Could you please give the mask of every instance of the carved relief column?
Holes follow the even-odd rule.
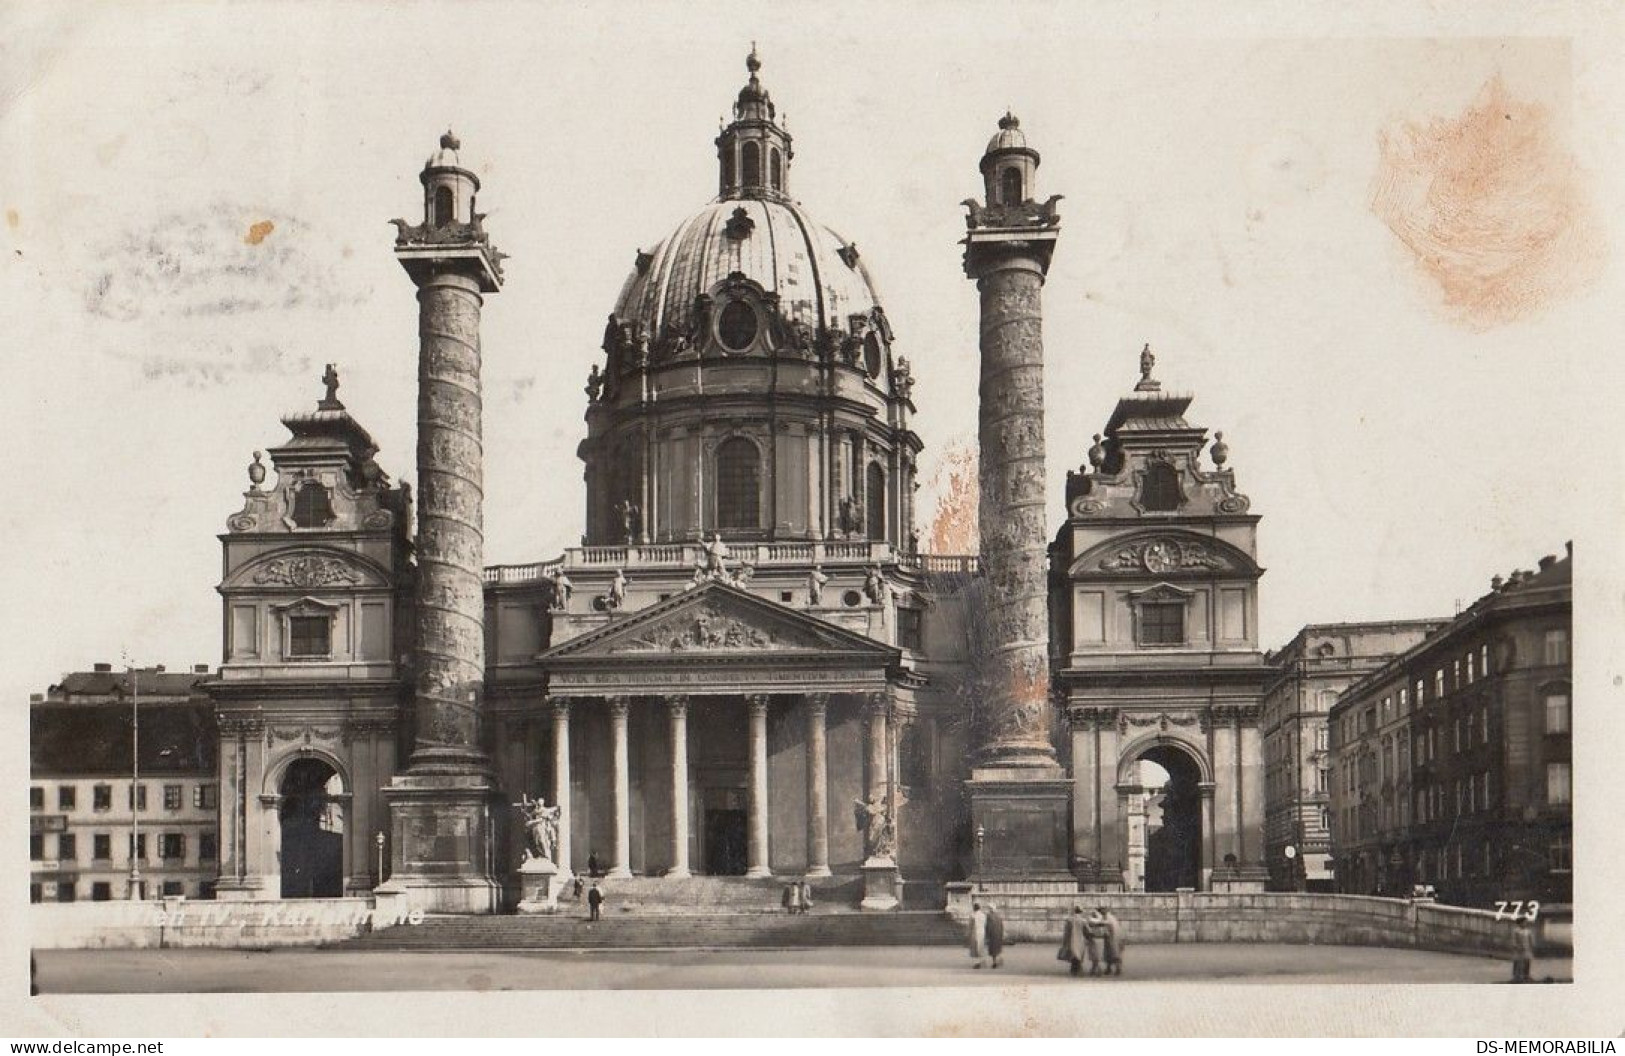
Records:
[[[827,746],[826,736],[828,693],[810,693],[805,697],[807,731],[807,842],[808,876],[831,876],[829,862]]]
[[[571,797],[570,740],[570,698],[559,697],[552,700],[553,803],[560,808],[555,853],[555,861],[561,876],[571,876]]]
[[[747,877],[770,877],[768,819],[768,754],[767,717],[770,698],[765,695],[753,695],[748,698],[749,718],[749,769],[747,831]]]
[[[689,857],[689,788],[687,719],[689,699],[686,695],[672,695],[665,698],[669,719],[672,795],[672,865],[665,875],[672,878],[685,878],[690,876]]]
[[[610,869],[606,875],[611,878],[629,878],[632,874],[630,870],[630,777],[628,731],[629,699],[623,696],[612,696],[607,701],[612,737],[612,854]]]

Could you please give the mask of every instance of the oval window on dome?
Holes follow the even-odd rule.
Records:
[[[883,358],[880,342],[876,334],[872,332],[866,337],[864,345],[865,353],[865,366],[871,378],[879,378],[883,364]]]
[[[722,310],[718,319],[718,336],[724,346],[731,351],[742,351],[750,347],[756,335],[758,323],[755,311],[748,303],[738,300],[729,302]]]

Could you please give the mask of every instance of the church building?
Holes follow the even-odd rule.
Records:
[[[480,186],[449,132],[423,170],[424,222],[397,221],[396,255],[420,292],[418,494],[385,473],[370,435],[344,408],[331,367],[315,410],[283,419],[289,438],[252,462],[243,509],[227,519],[222,597],[223,666],[208,686],[220,720],[221,898],[395,894],[431,909],[496,912],[525,898],[520,865],[537,856],[516,803],[542,802],[552,813],[543,849],[560,876],[594,871],[649,902],[724,876],[740,898],[776,898],[778,880],[804,878],[853,906],[940,905],[948,880],[1018,881],[1028,866],[1088,889],[1263,886],[1255,524],[1218,443],[1183,419],[1191,399],[1161,393],[1147,352],[1140,386],[1120,403],[1082,474],[1069,475],[1066,519],[1043,567],[1042,422],[1001,434],[999,494],[1013,501],[1036,485],[1036,645],[1035,699],[983,706],[986,613],[999,611],[1005,556],[921,554],[914,504],[919,453],[905,322],[894,329],[855,242],[815,219],[792,195],[794,150],[752,53],[730,122],[716,138],[716,196],[636,257],[609,314],[585,391],[583,543],[537,564],[484,567],[481,474],[479,311],[502,286],[501,261],[474,206]],[[966,267],[982,282],[984,314],[1018,302],[1033,312],[1060,218],[1033,191],[1038,154],[1009,114],[982,158],[987,200],[971,205]],[[1145,810],[1141,760],[1163,767],[1161,839],[1135,837],[1131,817]],[[994,633],[1024,627],[999,614]],[[1027,366],[1042,367],[1035,336]]]

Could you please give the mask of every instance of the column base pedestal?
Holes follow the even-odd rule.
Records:
[[[862,911],[894,911],[900,907],[902,899],[902,881],[897,863],[891,858],[871,857],[865,861],[861,867],[864,880],[864,894],[859,906]]]
[[[663,874],[666,879],[688,879],[692,877],[691,871],[686,868],[674,868],[668,870]]]
[[[558,897],[569,878],[560,872],[556,864],[548,859],[529,858],[520,866],[518,873],[521,890],[521,899],[516,908],[520,914],[549,914],[559,912]]]
[[[488,774],[414,774],[409,771],[399,775],[381,792],[390,808],[392,834],[392,871],[388,880],[373,890],[379,909],[397,913],[417,909],[433,913],[492,914],[502,908],[502,887],[490,871],[491,817],[501,799]]]
[[[833,876],[832,869],[827,865],[817,866],[809,869],[804,875],[809,878],[827,878]]]
[[[973,839],[977,840],[974,874],[980,879],[1007,877],[1070,877],[1071,809],[1072,785],[1058,766],[1038,767],[976,767],[967,786],[971,801]]]
[[[256,876],[222,879],[217,882],[215,898],[220,901],[262,901],[280,898],[280,878]]]
[[[1265,891],[1268,883],[1268,870],[1262,866],[1220,866],[1212,869],[1208,882],[1207,890],[1211,892],[1246,893],[1260,893]]]
[[[770,879],[773,875],[771,869],[766,866],[757,866],[748,868],[744,876],[748,878],[765,879]]]

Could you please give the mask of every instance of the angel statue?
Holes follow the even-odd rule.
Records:
[[[896,831],[889,807],[883,794],[878,792],[871,795],[869,801],[855,800],[855,820],[858,829],[864,833],[866,857],[888,859],[894,857],[896,852]]]
[[[527,842],[524,861],[539,859],[552,862],[554,855],[562,807],[558,805],[549,808],[542,798],[533,799],[527,795],[522,795],[522,801],[513,805],[523,813],[526,820]]]

